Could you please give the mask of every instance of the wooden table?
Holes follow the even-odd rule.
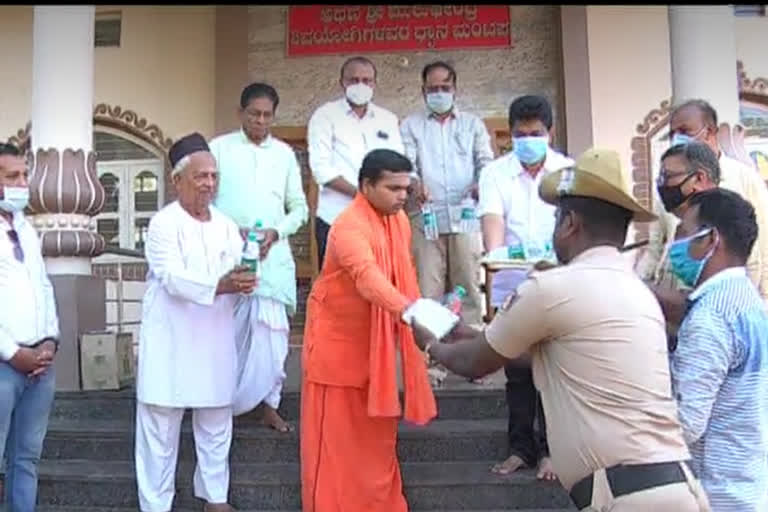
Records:
[[[490,322],[493,317],[495,312],[491,303],[493,277],[496,272],[510,269],[528,271],[533,267],[533,263],[521,260],[489,260],[480,262],[484,270],[485,278],[483,286],[485,295],[486,313],[483,321]]]

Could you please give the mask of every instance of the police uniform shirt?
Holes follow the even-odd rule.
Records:
[[[486,330],[486,339],[496,351],[508,358],[517,358],[530,350],[535,384],[542,394],[550,450],[555,471],[566,489],[598,469],[619,464],[635,464],[689,459],[671,390],[664,317],[656,299],[615,247],[599,246],[583,252],[566,266],[532,274],[507,300]]]

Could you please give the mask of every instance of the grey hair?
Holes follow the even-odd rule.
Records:
[[[180,159],[174,167],[171,172],[171,177],[181,173],[189,164],[191,160],[190,155],[187,155]]]
[[[693,171],[701,169],[704,170],[712,182],[719,186],[721,178],[721,170],[717,156],[711,148],[706,144],[701,142],[694,141],[683,144],[679,144],[671,147],[662,155],[662,161],[669,157],[676,156],[682,156]]]

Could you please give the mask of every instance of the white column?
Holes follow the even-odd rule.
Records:
[[[34,213],[34,224],[40,233],[48,271],[52,274],[91,274],[90,258],[103,248],[103,240],[95,236],[92,216],[100,210],[103,202],[103,190],[95,177],[95,171],[89,163],[92,154],[94,67],[94,28],[95,6],[35,6],[33,28],[33,77],[31,135],[31,149],[35,159],[35,168],[31,182],[31,208]]]
[[[669,5],[669,14],[672,78],[673,84],[673,100],[676,104],[689,99],[699,98],[707,101],[717,110],[719,123],[726,122],[732,126],[739,122],[738,82],[736,64],[737,60],[735,42],[733,9],[731,5],[692,6],[682,5]]]

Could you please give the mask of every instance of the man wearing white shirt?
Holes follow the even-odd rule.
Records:
[[[59,326],[53,289],[46,272],[37,233],[22,213],[29,199],[27,166],[18,149],[8,144],[0,144],[0,266],[0,295],[2,302],[0,309],[0,461],[5,460],[5,509],[9,512],[32,512],[36,511],[38,463],[41,453],[55,390],[55,375],[53,359],[58,346]]]
[[[185,408],[193,408],[192,421],[197,457],[194,479],[194,494],[206,502],[204,510],[208,512],[226,512],[232,510],[228,504],[229,472],[228,458],[232,435],[232,408],[237,368],[234,335],[234,305],[237,293],[250,294],[256,285],[256,275],[239,265],[243,243],[235,223],[211,205],[218,181],[216,163],[204,138],[196,133],[178,140],[169,150],[173,181],[178,191],[178,200],[166,206],[153,217],[149,225],[146,254],[149,270],[143,303],[142,324],[138,361],[135,457],[140,510],[144,512],[168,512],[172,507],[181,422]]]
[[[215,206],[238,224],[244,237],[251,228],[262,234],[260,282],[253,296],[239,296],[236,307],[236,341],[238,349],[238,382],[233,414],[239,415],[264,402],[264,423],[282,433],[293,429],[277,412],[280,401],[283,382],[286,376],[284,366],[287,355],[290,329],[288,319],[296,310],[296,292],[295,265],[288,237],[296,233],[307,220],[308,209],[303,189],[300,169],[295,153],[289,145],[273,137],[270,132],[279,101],[278,93],[271,85],[256,82],[249,85],[242,90],[239,112],[242,128],[216,138],[210,144],[211,152],[217,160],[220,180]]]
[[[544,245],[551,240],[555,225],[555,207],[541,200],[537,191],[544,175],[575,165],[573,160],[553,150],[549,145],[554,134],[552,110],[549,103],[544,97],[528,95],[516,99],[511,105],[509,111],[510,134],[513,142],[513,150],[497,159],[484,168],[480,175],[478,215],[481,219],[485,252],[501,247],[520,244],[528,247]],[[534,386],[531,368],[526,364],[510,364],[505,369],[507,380],[507,402],[509,409],[509,459],[493,467],[494,471],[504,474],[512,472],[525,465],[532,466],[539,462],[539,478],[554,479],[548,455],[548,449],[543,424],[537,439],[534,427],[537,413],[543,421],[543,412]],[[495,273],[490,303],[498,307],[526,277],[524,271],[508,270]]]
[[[424,296],[438,300],[449,290],[459,285],[467,292],[461,312],[462,317],[467,323],[478,324],[482,322],[482,299],[479,287],[479,238],[477,232],[463,233],[461,220],[462,200],[477,198],[477,184],[481,169],[493,159],[489,134],[482,120],[473,114],[459,110],[455,104],[457,75],[455,69],[447,62],[437,61],[426,65],[422,72],[422,92],[427,108],[408,117],[400,128],[406,155],[412,162],[418,180],[408,208],[412,223],[413,247],[421,291]],[[439,238],[429,241],[424,234],[423,218],[418,207],[428,200],[436,216]]]
[[[358,56],[349,59],[341,66],[340,83],[344,97],[328,102],[317,109],[310,119],[307,132],[309,161],[313,177],[320,187],[317,209],[316,230],[320,266],[322,267],[329,227],[341,211],[349,205],[357,191],[358,175],[364,156],[374,149],[389,149],[404,153],[396,115],[372,103],[376,82],[376,68],[368,58]]]

